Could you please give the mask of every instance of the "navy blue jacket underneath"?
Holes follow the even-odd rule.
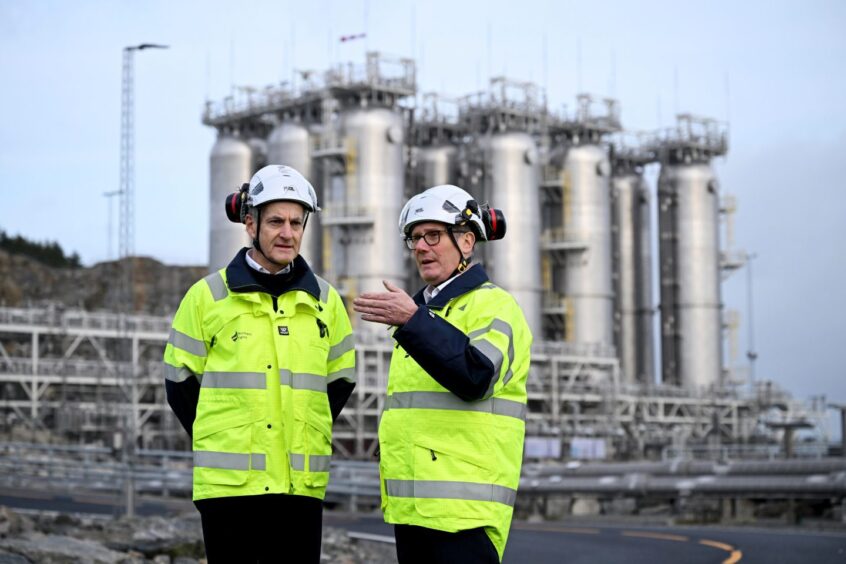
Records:
[[[493,363],[471,344],[467,335],[443,318],[430,314],[430,310],[441,310],[454,298],[467,293],[490,280],[481,265],[476,264],[455,279],[426,304],[421,290],[412,298],[419,306],[417,312],[402,326],[393,335],[398,344],[435,380],[446,389],[465,401],[475,401],[483,398],[495,374]],[[446,309],[444,317],[449,318],[450,308]]]

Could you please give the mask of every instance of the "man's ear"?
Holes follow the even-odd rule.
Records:
[[[468,231],[465,236],[462,237],[462,251],[465,255],[469,255],[473,250],[475,244],[476,238],[474,231]]]
[[[245,217],[245,221],[246,229],[247,233],[251,240],[256,238],[255,227],[255,223],[252,214],[248,212]]]

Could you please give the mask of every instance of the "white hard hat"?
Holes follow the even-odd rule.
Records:
[[[406,203],[399,217],[399,229],[402,234],[407,236],[413,226],[418,223],[431,221],[443,223],[452,226],[467,226],[472,228],[478,239],[483,240],[487,239],[485,226],[482,219],[480,209],[472,196],[463,189],[453,185],[440,185],[428,189],[421,193],[414,196]]]
[[[251,178],[246,203],[252,207],[258,207],[264,204],[275,201],[291,201],[299,203],[309,212],[320,211],[315,190],[309,181],[301,174],[293,168],[283,165],[268,165],[256,172]]]

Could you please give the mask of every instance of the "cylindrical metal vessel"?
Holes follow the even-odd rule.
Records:
[[[655,384],[655,344],[653,283],[652,224],[652,197],[650,189],[641,175],[637,190],[637,205],[635,233],[638,240],[636,248],[635,275],[637,281],[636,292],[636,332],[638,336],[639,348],[636,358],[636,366],[635,379],[642,384]]]
[[[321,183],[317,177],[311,154],[312,144],[312,138],[307,127],[299,123],[291,122],[283,122],[275,127],[268,138],[267,145],[267,156],[268,164],[280,164],[293,167],[311,182],[317,193],[319,202],[323,205],[321,194]],[[322,270],[321,257],[321,234],[320,213],[310,215],[301,243],[300,254],[309,264],[313,270],[319,274]]]
[[[251,137],[246,141],[252,152],[251,167],[251,174],[254,173],[268,164],[270,164],[268,160],[268,143],[265,139],[257,137]],[[248,178],[245,182],[249,180]]]
[[[721,305],[719,273],[719,207],[718,184],[710,165],[703,163],[663,165],[659,180],[659,243],[661,286],[662,375],[663,381],[694,390],[720,385],[722,352],[721,325]]]
[[[652,303],[651,296],[651,270],[649,190],[639,170],[623,169],[612,176],[613,273],[615,296],[615,345],[620,362],[623,382],[629,384],[654,382],[652,363],[653,334],[651,322]]]
[[[589,144],[570,147],[565,158],[564,171],[562,215],[565,240],[585,245],[584,251],[568,253],[563,270],[555,279],[563,280],[563,293],[566,299],[567,330],[565,337],[568,342],[611,346],[613,342],[613,300],[611,258],[610,164],[606,152],[599,146]]]
[[[512,294],[521,308],[531,331],[539,339],[541,335],[541,310],[542,288],[540,265],[540,220],[539,169],[537,146],[530,134],[520,132],[506,132],[492,135],[486,142],[485,153],[486,169],[484,198],[479,194],[471,194],[476,198],[487,199],[491,206],[502,209],[507,221],[506,238],[485,245],[486,268],[492,281]]]
[[[405,266],[406,250],[397,226],[404,199],[403,124],[401,114],[384,108],[344,110],[340,118],[338,138],[343,140],[346,153],[344,175],[331,183],[326,199],[327,214],[324,218],[324,225],[328,226],[328,239],[324,247],[330,269],[348,300],[364,292],[384,292],[383,279],[402,287],[407,287],[407,273]],[[373,328],[374,324],[366,323],[364,327]]]
[[[252,173],[252,151],[246,142],[227,133],[221,133],[211,150],[210,159],[209,239],[209,270],[213,271],[226,266],[241,248],[251,244],[243,224],[230,222],[225,215],[224,203],[226,196],[238,190],[243,183],[249,181]]]
[[[421,191],[437,185],[455,184],[457,175],[457,148],[453,145],[436,145],[417,148],[417,176],[420,183]]]

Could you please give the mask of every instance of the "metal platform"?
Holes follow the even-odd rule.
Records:
[[[112,446],[116,433],[134,428],[136,446],[142,449],[187,449],[187,438],[166,403],[161,359],[170,328],[170,318],[87,312],[46,307],[30,309],[0,308],[0,413],[3,432],[45,434],[54,442]],[[626,386],[619,384],[619,366],[612,348],[561,343],[541,343],[534,346],[528,388],[527,436],[557,440],[565,447],[575,437],[591,437],[607,441],[610,456],[638,457],[656,445],[663,447],[691,444],[743,444],[767,431],[775,441],[778,431],[764,429],[766,420],[788,421],[801,419],[817,424],[822,420],[823,408],[803,405],[772,386],[760,386],[753,398],[725,389],[697,396],[673,386]],[[367,460],[376,450],[378,418],[384,406],[392,343],[369,336],[361,336],[356,346],[358,386],[335,425],[335,446],[340,457]],[[824,438],[824,429],[817,425],[817,435]]]

